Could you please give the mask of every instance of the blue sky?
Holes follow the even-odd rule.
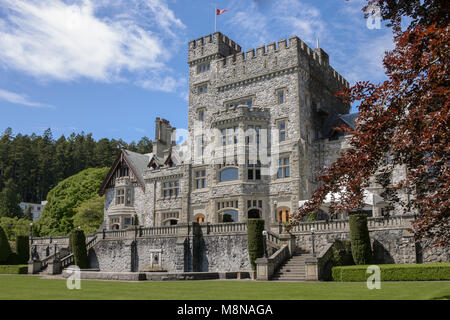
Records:
[[[55,137],[73,132],[92,132],[95,140],[103,137],[121,139],[130,142],[143,136],[154,137],[154,117],[167,118],[176,128],[187,128],[187,42],[214,32],[214,8],[227,9],[227,12],[217,17],[217,29],[239,44],[243,51],[296,35],[314,49],[317,36],[321,47],[330,55],[330,64],[352,84],[356,81],[367,80],[378,82],[385,79],[381,61],[384,51],[392,48],[392,32],[382,23],[380,29],[369,29],[361,11],[365,0],[324,0],[318,1],[284,0],[275,1],[265,0],[190,0],[0,0],[0,133],[10,126],[14,133],[40,134],[50,126]]]

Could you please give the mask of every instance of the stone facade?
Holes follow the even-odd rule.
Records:
[[[188,140],[176,145],[176,129],[165,119],[156,118],[154,148],[151,154],[139,154],[122,149],[98,193],[106,195],[103,237],[89,252],[91,267],[108,272],[146,272],[166,271],[170,273],[193,272],[238,272],[250,269],[245,223],[248,218],[259,217],[266,219],[266,228],[280,229],[282,222],[289,221],[292,213],[297,211],[302,200],[309,198],[317,186],[315,180],[318,172],[336,160],[340,152],[349,147],[349,136],[338,135],[332,128],[341,122],[351,126],[356,116],[348,114],[350,106],[342,103],[334,94],[349,83],[329,65],[328,54],[321,48],[311,49],[296,36],[241,53],[241,47],[220,32],[190,42],[188,48],[189,83]],[[440,261],[448,261],[449,255],[438,250],[418,248],[403,222],[402,217],[393,224],[376,221],[369,227],[377,263],[406,263]],[[322,222],[322,229],[315,232],[315,252],[322,253],[337,239],[350,239],[346,222]],[[293,231],[297,247],[312,252],[312,230],[305,224]],[[382,189],[374,181],[371,187],[372,194],[379,196]],[[381,216],[381,208],[369,207],[373,216]],[[401,176],[402,168],[398,168],[397,176]]]
[[[244,222],[250,217],[263,217],[268,224],[288,221],[291,214],[298,209],[299,200],[307,199],[316,187],[314,179],[317,168],[318,146],[324,139],[328,140],[328,132],[339,115],[348,113],[349,105],[342,103],[334,94],[344,86],[348,86],[348,82],[329,65],[328,54],[321,48],[311,49],[297,37],[249,50],[244,55],[240,46],[219,32],[190,42],[188,46],[189,89],[188,124],[188,141],[180,145],[175,144],[177,130],[165,119],[156,118],[154,149],[152,154],[142,155],[125,150],[111,170],[101,192],[106,194],[105,225],[107,229],[130,227],[135,216],[144,227],[203,222],[218,223],[224,221]],[[117,199],[130,192],[130,201]],[[338,147],[330,152],[339,152]]]

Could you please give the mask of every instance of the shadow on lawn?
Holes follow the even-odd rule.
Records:
[[[450,295],[445,295],[447,296],[434,297],[430,299],[432,300],[450,300]]]

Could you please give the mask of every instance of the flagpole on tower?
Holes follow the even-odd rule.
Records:
[[[215,6],[214,15],[214,32],[216,32],[216,24],[217,10],[217,6]]]

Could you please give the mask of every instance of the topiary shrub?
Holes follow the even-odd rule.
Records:
[[[335,242],[332,248],[332,258],[333,266],[338,266],[353,265],[355,264],[353,260],[351,249],[351,242],[347,240],[335,240]]]
[[[350,229],[351,247],[352,256],[354,261],[356,265],[364,265],[372,263],[372,254],[371,245],[367,223],[367,214],[361,213],[356,213],[349,216]]]
[[[30,258],[29,253],[29,236],[23,235],[20,235],[16,236],[16,241],[15,243],[16,251],[18,258],[19,264],[26,264]]]
[[[253,270],[257,269],[256,268],[256,262],[255,264],[256,259],[264,256],[264,246],[263,241],[264,241],[262,233],[264,229],[264,219],[247,219],[247,224],[248,248],[250,262]]]
[[[12,252],[11,249],[7,236],[2,227],[0,227],[0,264],[5,264],[8,260],[8,259]]]
[[[74,256],[74,261],[76,266],[77,265],[80,269],[84,269],[88,268],[88,260],[86,248],[86,239],[84,233],[84,231],[79,229],[71,232],[69,240],[70,246],[70,248]]]

